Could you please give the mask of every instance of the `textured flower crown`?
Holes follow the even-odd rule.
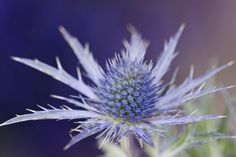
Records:
[[[70,119],[68,120],[81,119],[78,127],[72,130],[78,132],[65,147],[66,149],[85,138],[92,135],[99,133],[98,137],[103,136],[106,141],[119,143],[123,138],[131,134],[137,138],[141,143],[144,142],[153,146],[152,136],[156,134],[163,135],[164,130],[161,128],[165,125],[177,125],[204,120],[215,119],[225,117],[216,115],[194,116],[195,114],[185,115],[178,107],[186,102],[200,97],[207,94],[224,90],[234,86],[218,88],[204,88],[205,82],[211,77],[222,70],[232,65],[233,62],[211,69],[201,76],[193,79],[193,69],[191,69],[189,76],[178,86],[174,85],[176,73],[174,73],[173,78],[167,83],[163,83],[162,79],[168,70],[172,61],[177,55],[175,49],[178,41],[184,28],[183,24],[177,32],[169,41],[165,43],[163,51],[157,62],[145,62],[144,58],[148,44],[134,28],[130,26],[131,37],[130,41],[124,41],[125,48],[120,54],[116,54],[114,58],[107,60],[106,67],[103,69],[95,60],[89,49],[88,45],[83,46],[77,39],[72,36],[61,26],[60,31],[73,50],[78,59],[92,83],[91,86],[83,82],[79,68],[78,69],[78,78],[73,77],[63,69],[58,58],[56,58],[57,68],[51,66],[36,60],[14,57],[13,60],[27,65],[51,76],[78,91],[81,95],[69,98],[54,95],[52,97],[67,101],[79,109],[73,109],[69,107],[65,106],[58,108],[51,106],[47,108],[39,106],[42,110],[38,111],[28,109],[31,113],[17,116],[1,124],[1,126],[31,120],[56,119]]]

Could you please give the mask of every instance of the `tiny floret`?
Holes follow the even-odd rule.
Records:
[[[131,61],[127,60],[127,61],[117,57],[117,58],[113,64],[107,64],[106,71],[103,78],[101,79],[96,91],[98,96],[103,102],[104,107],[100,109],[116,120],[133,123],[140,122],[146,118],[150,117],[150,113],[152,113],[155,109],[155,104],[157,100],[158,96],[158,88],[153,81],[154,77],[151,75],[151,71],[150,67],[144,64],[135,61]]]
[[[54,95],[52,95],[53,98],[60,99],[74,105],[75,109],[66,106],[58,107],[54,107],[50,105],[47,107],[37,106],[41,109],[38,111],[27,109],[30,113],[17,116],[1,124],[0,126],[7,125],[32,120],[55,119],[66,119],[79,121],[79,126],[72,130],[80,133],[72,137],[71,141],[65,146],[65,150],[85,138],[95,134],[110,142],[118,143],[125,137],[131,134],[141,143],[143,142],[153,146],[152,136],[157,134],[162,135],[164,131],[163,127],[166,125],[180,125],[193,122],[221,118],[225,116],[211,115],[204,115],[198,116],[193,113],[189,115],[185,115],[179,107],[188,101],[191,101],[204,95],[225,90],[234,86],[205,88],[204,85],[208,79],[224,69],[232,65],[232,61],[228,63],[209,70],[199,77],[193,78],[193,69],[191,69],[189,76],[179,85],[175,84],[176,73],[174,73],[173,78],[169,81],[162,78],[168,71],[172,61],[177,55],[175,48],[184,28],[182,24],[177,32],[169,41],[164,44],[164,49],[157,61],[144,61],[145,54],[149,43],[141,37],[135,28],[129,27],[131,35],[130,41],[124,41],[124,49],[119,54],[115,54],[114,58],[108,59],[104,68],[101,67],[94,58],[87,45],[83,46],[76,38],[71,35],[61,26],[59,29],[65,39],[71,47],[86,73],[86,76],[93,82],[89,86],[83,80],[78,66],[77,68],[78,78],[73,77],[64,70],[58,58],[56,58],[57,68],[44,63],[36,59],[30,59],[14,57],[12,59],[16,61],[27,65],[49,75],[76,90],[80,96],[71,96],[70,98]]]

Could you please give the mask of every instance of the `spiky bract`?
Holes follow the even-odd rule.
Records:
[[[193,69],[190,74],[183,83],[178,86],[174,85],[175,73],[171,81],[163,81],[163,77],[167,72],[172,61],[176,56],[175,49],[180,36],[184,28],[183,24],[178,31],[169,41],[165,43],[163,52],[158,60],[154,65],[152,62],[145,62],[144,58],[148,42],[142,39],[141,35],[132,27],[130,27],[131,34],[131,38],[130,42],[124,41],[125,49],[121,54],[116,54],[114,58],[108,60],[104,70],[95,60],[89,50],[88,45],[83,46],[77,39],[72,36],[61,26],[60,31],[73,50],[88,76],[94,84],[92,85],[85,84],[78,68],[78,78],[75,78],[67,73],[62,67],[58,57],[57,60],[58,69],[36,60],[14,57],[14,60],[27,65],[47,74],[62,82],[78,91],[81,95],[78,99],[61,97],[53,95],[53,97],[69,102],[80,108],[76,109],[72,109],[68,107],[58,108],[51,107],[47,108],[40,107],[41,111],[28,110],[33,113],[18,116],[1,124],[1,126],[30,120],[51,119],[80,119],[80,125],[73,131],[79,131],[78,135],[74,136],[66,147],[66,149],[83,139],[94,134],[100,133],[99,137],[104,136],[107,141],[118,142],[125,137],[132,133],[141,142],[143,141],[149,145],[153,145],[152,134],[162,134],[163,131],[161,127],[165,125],[176,125],[211,119],[221,118],[224,116],[211,115],[201,116],[187,115],[186,117],[178,107],[187,101],[192,100],[207,94],[231,88],[232,86],[217,88],[203,88],[206,81],[214,75],[232,64],[233,61],[219,67],[211,69],[201,76],[193,79]]]

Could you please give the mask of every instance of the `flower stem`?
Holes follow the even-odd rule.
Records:
[[[136,142],[133,135],[131,134],[129,134],[128,139],[129,153],[129,157],[144,157],[145,155],[141,149],[141,148]]]

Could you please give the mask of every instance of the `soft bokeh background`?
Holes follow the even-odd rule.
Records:
[[[176,1],[166,0],[95,1],[67,0],[51,0],[47,1],[41,0],[0,0],[0,96],[0,123],[12,117],[17,113],[26,113],[25,108],[36,109],[35,104],[45,105],[49,103],[56,106],[62,105],[63,102],[55,100],[49,96],[51,93],[66,96],[72,94],[78,94],[74,90],[33,69],[17,63],[10,60],[10,56],[16,56],[33,58],[37,58],[50,64],[55,66],[55,56],[59,56],[66,70],[75,75],[75,65],[78,65],[77,61],[70,48],[65,42],[58,31],[58,26],[63,25],[74,35],[78,37],[82,43],[89,42],[92,50],[99,63],[103,66],[106,58],[111,57],[122,48],[121,40],[130,37],[126,29],[127,24],[133,24],[143,35],[147,39],[151,41],[146,58],[155,60],[162,50],[164,40],[167,39],[176,32],[181,23],[185,22],[187,26],[179,43],[178,48],[180,52],[179,56],[175,59],[171,71],[177,66],[181,67],[178,81],[182,80],[187,74],[191,64],[195,65],[197,75],[207,69],[210,59],[216,59],[221,64],[236,59],[236,1],[232,0],[206,0],[202,1],[192,0],[180,0]],[[63,146],[67,143],[70,138],[68,132],[70,128],[75,126],[72,122],[62,121],[40,121],[36,122],[29,122],[0,128],[0,157],[50,157],[54,156],[59,157],[91,157],[101,154],[97,148],[96,143],[93,137],[85,140],[76,145],[67,151],[62,151]],[[219,74],[217,78],[224,84],[236,84],[236,65]],[[236,90],[230,90],[231,94],[235,96]],[[215,104],[217,108],[219,104]]]

